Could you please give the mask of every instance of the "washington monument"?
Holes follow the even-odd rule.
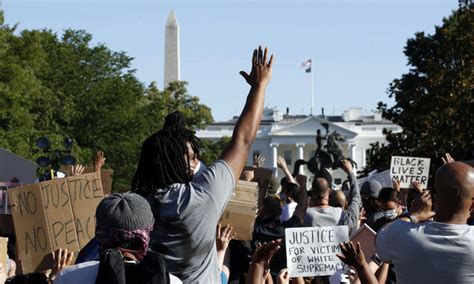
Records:
[[[165,29],[165,48],[164,71],[164,88],[166,88],[171,81],[180,81],[180,61],[179,38],[179,28],[176,16],[173,10],[169,14],[167,21]]]

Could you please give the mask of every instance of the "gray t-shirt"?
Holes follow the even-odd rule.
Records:
[[[169,187],[158,190],[149,200],[155,219],[154,230],[151,235],[150,249],[158,253],[165,259],[169,272],[179,277],[185,283],[220,283],[220,278],[218,268],[215,241],[215,234],[217,223],[225,208],[235,186],[233,173],[225,161],[220,160],[204,170],[188,184],[174,184]]]
[[[354,173],[352,171],[348,176],[348,178],[350,185],[349,205],[346,211],[341,208],[329,206],[325,208],[311,207],[307,209],[303,224],[307,227],[333,226],[338,225],[348,225],[350,230],[357,228],[360,209],[362,204],[359,187]]]
[[[328,206],[330,207],[322,208],[314,207],[308,208],[304,218],[303,226],[308,227],[334,226],[340,224],[341,219],[343,211],[343,208]]]
[[[376,239],[376,246],[379,257],[384,261],[393,263],[398,283],[402,284],[413,283],[438,283],[443,284],[448,283],[452,284],[463,283],[470,284],[474,283],[474,227],[466,225],[441,223],[432,221],[418,224],[396,220],[379,232]]]

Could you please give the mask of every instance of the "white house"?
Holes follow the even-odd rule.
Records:
[[[249,154],[248,164],[252,164],[253,154],[262,154],[266,158],[264,167],[275,168],[277,155],[283,156],[292,172],[294,162],[298,159],[308,160],[315,155],[316,147],[316,131],[320,129],[322,136],[327,132],[321,123],[328,123],[330,132],[336,131],[344,137],[345,141],[340,143],[344,156],[352,158],[358,165],[359,169],[365,168],[367,152],[371,144],[376,142],[385,143],[384,128],[397,132],[401,131],[401,127],[381,118],[381,114],[376,112],[372,115],[364,115],[362,108],[351,108],[345,111],[343,115],[335,116],[327,116],[323,114],[318,116],[298,115],[290,115],[287,110],[286,114],[281,113],[277,108],[265,108],[263,117],[252,150]],[[217,140],[225,136],[231,137],[238,116],[228,121],[212,123],[196,133],[199,138]],[[345,180],[345,174],[340,170],[333,171],[334,183],[339,184]],[[278,170],[277,176],[281,177],[282,173]],[[309,174],[308,170],[304,169],[305,173]]]

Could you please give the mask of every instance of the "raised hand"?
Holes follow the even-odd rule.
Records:
[[[261,84],[265,86],[269,83],[272,75],[272,71],[273,55],[271,55],[268,61],[268,51],[267,47],[263,52],[260,45],[259,48],[254,50],[252,60],[252,68],[250,74],[249,74],[244,71],[240,71],[240,73],[244,78],[249,85],[254,86]]]
[[[93,162],[95,171],[100,171],[103,166],[104,166],[105,162],[106,159],[103,151],[97,151],[93,157]]]
[[[353,168],[352,164],[349,160],[345,159],[343,160],[341,160],[342,168],[344,171],[345,172],[348,174],[352,172]]]
[[[339,244],[342,254],[337,254],[337,257],[343,262],[348,265],[353,267],[358,271],[364,267],[367,263],[359,242],[358,241],[356,245],[351,241]]]
[[[82,175],[80,174],[82,174],[84,170],[84,166],[79,164],[78,165],[72,166],[72,176]]]
[[[449,153],[446,153],[443,158],[442,156],[441,158],[444,164],[454,162],[456,161],[451,157]]]
[[[252,258],[252,262],[265,265],[268,264],[271,259],[278,250],[280,248],[281,240],[282,239],[278,239],[269,243],[259,244]]]
[[[253,167],[258,168],[263,167],[265,159],[266,158],[262,155],[258,155],[254,156],[254,158]]]
[[[62,249],[60,248],[53,253],[53,266],[49,278],[53,278],[63,269],[67,267],[72,265],[74,257],[74,252],[70,251],[69,253],[67,249]]]
[[[277,277],[277,284],[289,284],[290,278],[287,268],[283,268],[279,273]]]
[[[287,169],[287,165],[285,160],[282,156],[278,156],[277,159],[277,167],[283,170],[283,169]]]
[[[427,221],[435,215],[435,214],[432,210],[432,199],[430,191],[426,190],[422,194],[417,196],[414,200],[412,204],[410,209],[410,213],[415,217],[417,222],[423,222]]]
[[[412,185],[412,189],[413,187],[416,191],[416,192],[421,194],[423,191],[422,187],[421,186],[420,182],[417,181],[413,181],[411,185]]]
[[[393,182],[393,187],[396,191],[400,192],[401,188],[401,185],[399,179],[394,179]]]
[[[226,250],[231,240],[236,237],[236,234],[231,231],[233,231],[233,227],[229,225],[221,226],[221,224],[218,224],[216,231],[216,245],[217,251]]]

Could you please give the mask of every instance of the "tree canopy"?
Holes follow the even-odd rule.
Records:
[[[382,111],[383,117],[401,126],[404,130],[399,133],[385,132],[388,145],[374,144],[370,152],[366,172],[376,169],[387,169],[390,165],[390,156],[397,155],[427,157],[431,158],[431,174],[441,163],[440,156],[446,152],[450,153],[459,160],[472,159],[474,150],[474,97],[473,90],[474,34],[473,1],[462,0],[459,4],[459,8],[448,17],[443,20],[443,24],[435,28],[434,34],[428,35],[422,32],[416,33],[414,37],[408,40],[404,52],[408,59],[409,71],[400,78],[393,81],[388,90],[389,97],[395,99],[395,104],[390,107],[380,101],[377,108]]]
[[[212,122],[211,109],[200,103],[199,98],[187,94],[186,82],[173,82],[165,90],[159,91],[155,83],[146,88],[136,77],[135,70],[131,69],[132,58],[125,53],[112,51],[103,44],[92,45],[92,35],[82,30],[65,30],[60,36],[49,29],[37,30],[26,30],[16,33],[17,27],[4,24],[2,12],[0,10],[0,106],[0,146],[28,159],[34,160],[39,155],[34,142],[41,136],[46,136],[52,141],[53,147],[58,147],[66,136],[72,138],[75,143],[71,153],[78,158],[79,163],[90,164],[92,155],[98,149],[102,149],[106,154],[107,160],[106,167],[114,169],[114,190],[128,189],[135,170],[142,142],[147,136],[160,129],[168,112],[178,110],[184,113],[189,127],[196,128]]]

